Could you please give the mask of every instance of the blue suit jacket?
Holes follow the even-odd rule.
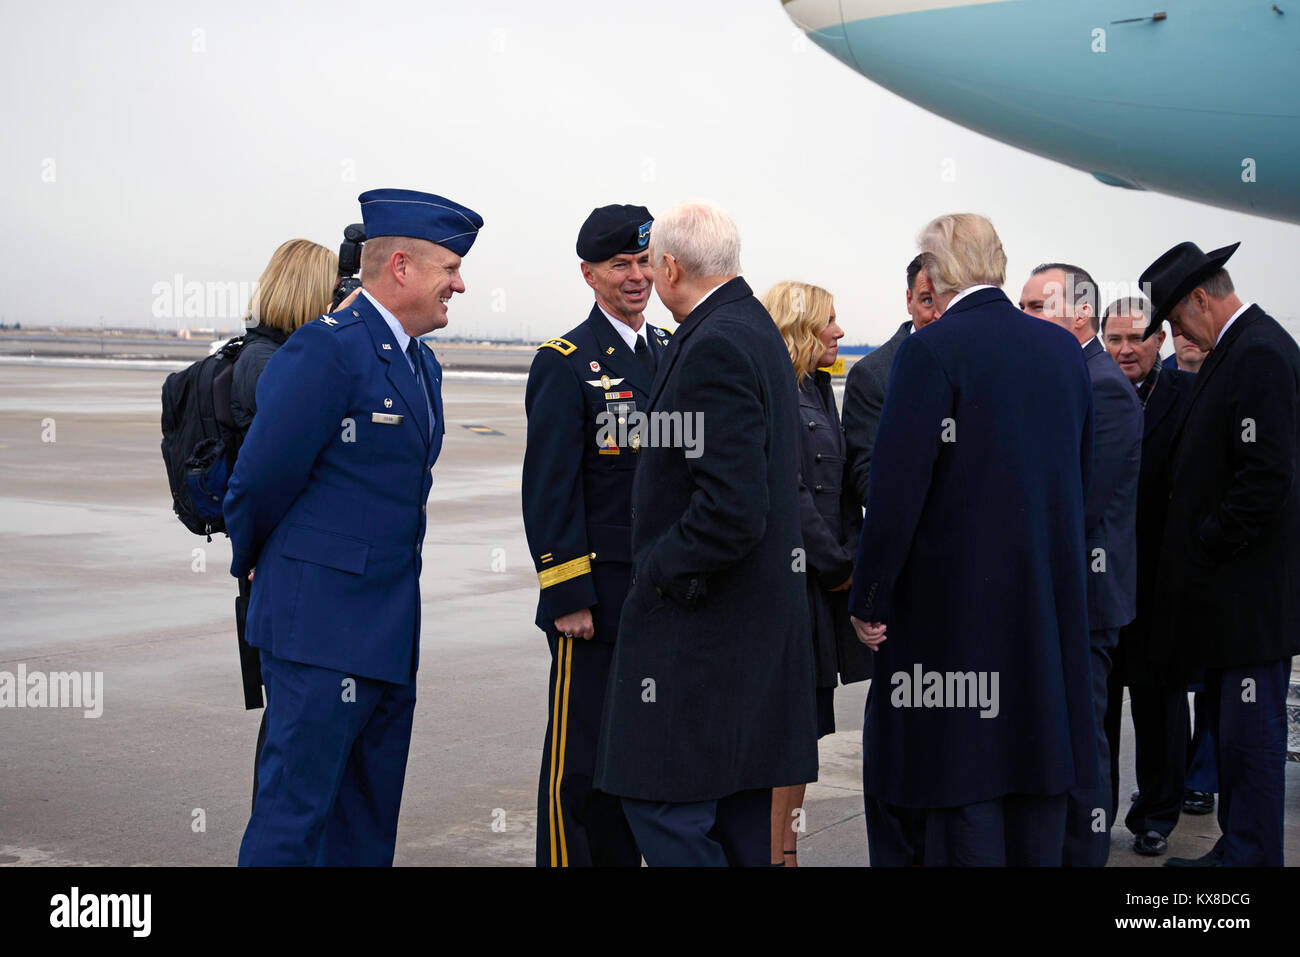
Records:
[[[1088,613],[1090,631],[1123,628],[1136,617],[1136,575],[1137,561],[1136,514],[1143,431],[1143,411],[1132,384],[1095,337],[1083,349],[1092,386],[1094,406],[1094,446],[1092,479],[1086,493],[1085,528],[1089,558]]]
[[[233,550],[232,573],[239,578],[256,566],[245,637],[249,644],[281,658],[399,684],[411,680],[418,662],[421,551],[432,468],[444,438],[439,365],[428,348],[418,349],[435,419],[430,437],[428,411],[421,389],[384,319],[363,296],[350,307],[300,327],[269,361],[256,389],[257,414],[239,455],[223,508]]]
[[[921,808],[959,806],[1015,793],[1049,795],[1095,783],[1097,768],[1087,626],[1084,491],[1092,465],[1092,395],[1081,348],[1066,330],[1020,312],[998,288],[971,292],[942,316],[901,343],[895,360],[872,459],[863,530],[849,607],[857,618],[888,623],[887,636],[877,652],[864,729],[864,786],[867,794],[890,803]],[[998,689],[988,707],[977,707],[965,678]],[[935,700],[933,673],[948,699]]]

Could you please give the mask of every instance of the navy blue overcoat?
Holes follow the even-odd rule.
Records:
[[[1025,315],[996,288],[970,292],[941,317],[902,342],[895,360],[871,464],[869,494],[849,606],[856,618],[887,623],[887,637],[878,651],[864,726],[864,782],[867,795],[896,805],[928,808],[967,805],[1015,793],[1051,795],[1095,783],[1097,766],[1090,688],[1084,507],[1093,443],[1091,386],[1080,344],[1062,328]]]

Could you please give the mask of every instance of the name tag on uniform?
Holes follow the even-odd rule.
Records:
[[[371,423],[395,425],[399,425],[404,421],[404,416],[400,414],[382,413],[376,412],[371,415]]]

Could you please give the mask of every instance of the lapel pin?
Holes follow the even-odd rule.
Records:
[[[381,348],[386,351],[391,351],[392,345],[388,343],[383,343]]]
[[[596,372],[600,372],[600,365],[598,362],[593,360],[589,364],[591,371]]]
[[[385,398],[383,403],[385,408],[391,408],[393,404],[392,398]]]
[[[611,355],[615,352],[615,348],[611,346],[612,347],[607,347],[606,352],[607,355]]]

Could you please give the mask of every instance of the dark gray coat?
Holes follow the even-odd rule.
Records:
[[[901,325],[891,339],[853,364],[847,374],[843,406],[843,419],[850,480],[859,502],[865,503],[867,496],[871,458],[877,430],[886,395],[893,361],[899,347],[911,334],[912,322],[908,320]]]
[[[678,803],[711,800],[741,791],[804,783],[817,778],[814,677],[805,578],[796,568],[801,539],[798,497],[797,389],[784,341],[744,280],[736,277],[715,291],[681,323],[661,360],[649,401],[651,413],[701,413],[704,443],[694,451],[643,441],[633,489],[633,578],[622,612],[606,701],[594,783],[604,792],[638,799]]]
[[[862,524],[862,508],[848,478],[845,445],[829,374],[819,369],[802,384],[799,391],[800,485],[800,522],[807,562],[807,583],[818,688],[835,688],[838,678],[846,684],[871,677],[871,651],[857,639],[848,617],[848,591],[829,591],[850,579]]]

